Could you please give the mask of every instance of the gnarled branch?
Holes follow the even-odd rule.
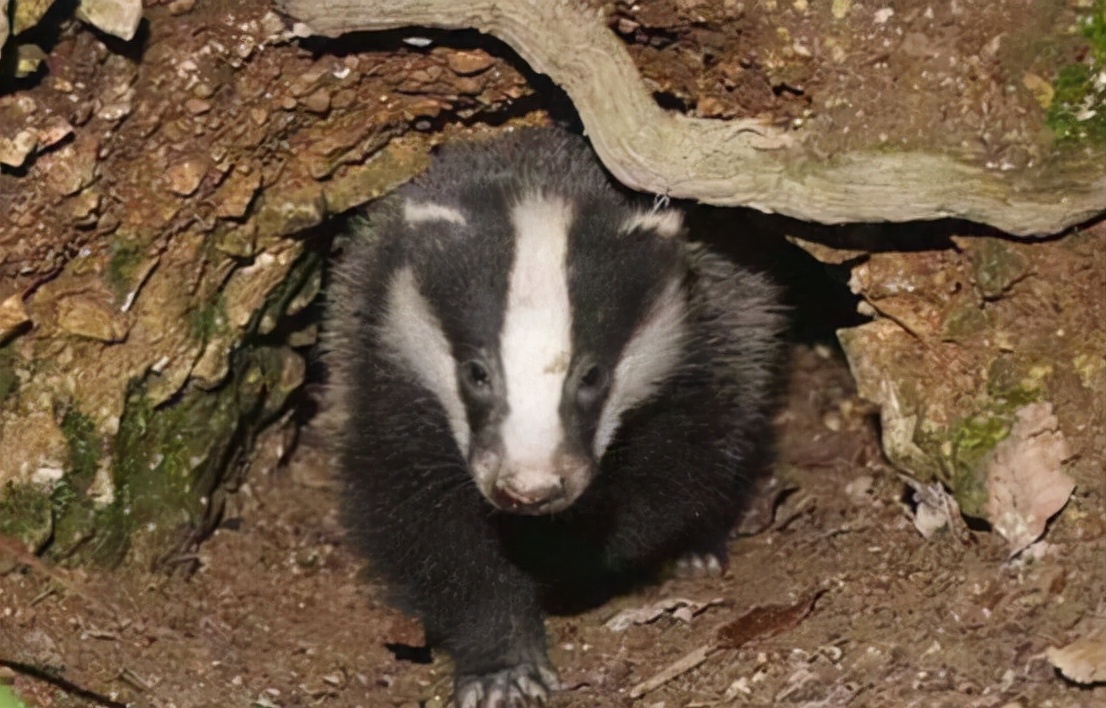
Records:
[[[1053,234],[1106,211],[1106,156],[1100,155],[1015,173],[990,170],[952,156],[919,151],[890,152],[858,151],[827,160],[815,157],[791,134],[747,120],[721,121],[691,118],[661,109],[647,91],[625,48],[605,25],[599,12],[578,0],[371,0],[279,0],[285,12],[302,23],[297,32],[335,36],[349,31],[421,27],[448,29],[472,28],[497,37],[512,47],[532,68],[553,78],[573,100],[597,153],[616,178],[632,188],[716,205],[745,206],[821,223],[928,220],[949,217],[989,224],[1014,235]]]

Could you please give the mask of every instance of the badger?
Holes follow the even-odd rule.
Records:
[[[784,319],[775,285],[687,239],[681,213],[625,191],[609,179],[583,138],[558,128],[530,128],[487,141],[446,145],[422,175],[374,205],[352,225],[332,282],[327,358],[335,458],[346,483],[344,514],[350,538],[391,591],[394,604],[422,619],[428,643],[449,653],[454,663],[454,702],[461,708],[544,705],[558,681],[545,649],[544,614],[560,597],[598,603],[624,578],[642,578],[682,558],[683,567],[720,571],[726,543],[765,448],[767,421]]]

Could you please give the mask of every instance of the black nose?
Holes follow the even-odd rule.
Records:
[[[503,479],[497,480],[493,494],[496,505],[505,510],[522,511],[530,510],[560,499],[566,495],[563,480],[557,478],[549,483],[541,486],[532,486],[524,488],[520,488],[514,484],[512,479]]]

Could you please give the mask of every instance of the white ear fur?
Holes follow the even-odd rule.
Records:
[[[681,212],[669,208],[637,211],[622,224],[621,231],[627,233],[639,229],[652,231],[665,238],[674,238],[683,232],[683,216]]]

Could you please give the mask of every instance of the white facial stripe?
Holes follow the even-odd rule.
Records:
[[[443,221],[459,225],[465,225],[468,221],[461,212],[451,207],[431,202],[416,202],[409,199],[404,202],[404,219],[408,225],[436,221]]]
[[[638,229],[650,230],[665,238],[671,238],[680,234],[683,228],[683,220],[682,215],[678,210],[663,210],[639,211],[632,216],[622,225],[622,232],[629,232]]]
[[[451,348],[438,320],[419,290],[412,270],[407,266],[396,273],[389,288],[386,316],[382,325],[381,338],[388,346],[396,362],[413,373],[417,380],[435,396],[444,408],[452,433],[463,455],[468,455],[470,435],[465,409],[460,396]]]
[[[682,355],[687,328],[686,321],[687,306],[678,280],[672,280],[662,293],[625,347],[613,374],[611,389],[601,412],[593,444],[593,451],[597,460],[602,456],[617,431],[623,413],[646,400],[657,390],[679,361]]]
[[[509,411],[500,431],[508,468],[532,467],[550,469],[555,451],[564,437],[559,411],[563,387],[571,355],[571,315],[566,266],[569,230],[573,217],[572,208],[562,200],[532,196],[515,205],[511,215],[516,237],[514,262],[511,271],[500,348]]]

